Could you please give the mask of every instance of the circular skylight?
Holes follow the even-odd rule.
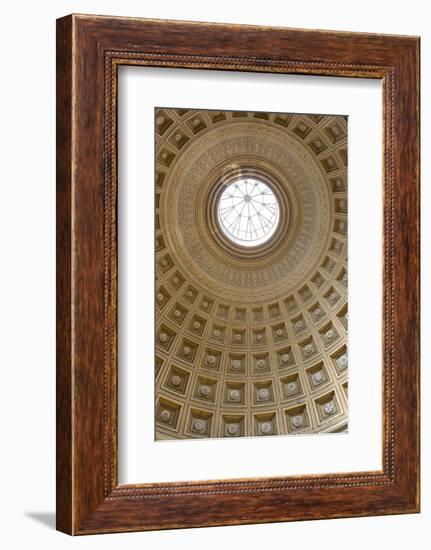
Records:
[[[271,188],[260,180],[249,178],[242,178],[233,182],[224,189],[219,200],[217,211],[220,225],[224,233],[231,241],[242,246],[251,247],[262,244],[268,241],[274,233],[278,225],[279,217],[279,207],[277,199]]]

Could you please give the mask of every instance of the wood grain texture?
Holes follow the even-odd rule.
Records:
[[[57,22],[57,85],[56,89],[57,115],[56,145],[57,149],[56,176],[57,181],[56,204],[57,217],[56,244],[57,273],[56,290],[56,340],[57,344],[56,411],[56,435],[58,444],[56,450],[57,475],[56,480],[56,520],[58,530],[72,532],[72,497],[72,471],[73,467],[72,454],[72,349],[71,345],[72,333],[72,297],[71,272],[72,252],[71,248],[72,220],[71,186],[72,180],[72,119],[71,115],[72,97],[72,44],[71,25],[64,19]]]
[[[299,30],[276,28],[86,16],[69,16],[58,21],[57,58],[57,252],[58,256],[57,281],[57,529],[72,534],[139,530],[417,512],[419,508],[419,72],[419,38],[409,37]],[[149,66],[378,78],[383,80],[384,108],[384,192],[383,415],[383,471],[286,478],[130,485],[117,485],[117,244],[116,239],[117,155],[116,109],[117,69],[122,63]]]

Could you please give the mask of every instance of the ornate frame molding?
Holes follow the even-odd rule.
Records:
[[[419,38],[409,37],[168,21],[72,15],[58,20],[57,25],[57,407],[57,528],[72,535],[107,532],[417,512],[419,507]],[[343,76],[382,79],[384,108],[384,193],[383,414],[383,471],[222,481],[119,485],[117,475],[117,343],[116,138],[117,68],[123,64],[132,65]]]

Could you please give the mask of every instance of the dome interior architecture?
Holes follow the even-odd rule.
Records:
[[[309,434],[346,431],[348,422],[347,380],[348,366],[347,331],[347,116],[160,108],[155,109],[156,146],[155,203],[156,272],[155,413],[155,434],[156,440]]]

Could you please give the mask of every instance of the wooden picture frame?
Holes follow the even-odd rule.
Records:
[[[57,20],[57,529],[72,535],[82,534],[390,514],[419,512],[419,38],[414,37],[107,17],[72,15]],[[116,132],[117,70],[120,65],[261,72],[380,79],[383,84],[384,169],[383,412],[382,471],[286,477],[135,485],[118,485],[117,473],[117,377]]]

